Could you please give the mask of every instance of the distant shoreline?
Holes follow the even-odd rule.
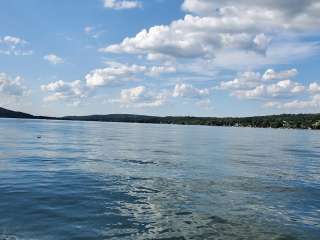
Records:
[[[102,122],[112,122],[135,123],[164,124],[187,125],[197,125],[223,127],[238,127],[261,128],[286,129],[301,129],[320,130],[320,114],[288,114],[264,116],[242,117],[211,117],[169,116],[165,117],[141,115],[121,114],[98,115],[80,116],[68,116],[59,118],[42,116],[35,116],[30,114],[8,110],[9,109],[0,108],[0,118],[23,119],[55,120],[79,121]]]

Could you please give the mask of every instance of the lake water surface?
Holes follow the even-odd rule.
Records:
[[[232,240],[236,239],[269,240],[275,239],[280,240],[320,240],[320,131],[231,128],[221,128],[201,126],[150,125],[142,124],[77,122],[1,119],[0,127],[0,239],[37,240],[144,239],[203,239]]]

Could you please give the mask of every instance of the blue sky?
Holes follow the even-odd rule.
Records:
[[[30,0],[26,1],[12,0],[2,0],[0,4],[0,106],[32,113],[51,116],[92,114],[127,113],[162,115],[231,116],[241,116],[286,113],[319,112],[320,104],[320,3],[316,0],[268,0],[264,1],[242,0],[125,0]]]

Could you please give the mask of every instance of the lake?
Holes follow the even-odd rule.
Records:
[[[75,239],[201,239],[233,240],[237,239],[268,240],[272,239],[283,240],[320,240],[320,131],[262,129],[140,124],[27,120],[1,119],[0,126],[0,239],[46,240]]]

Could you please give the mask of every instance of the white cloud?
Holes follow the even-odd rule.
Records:
[[[309,89],[307,90],[309,90],[311,94],[315,94],[320,93],[320,84],[316,83],[318,82],[314,82],[309,85]]]
[[[200,101],[196,102],[196,105],[202,108],[209,109],[213,109],[213,104],[211,100],[209,99],[204,99],[202,100],[198,100]]]
[[[255,87],[258,85],[261,80],[261,74],[257,72],[246,72],[238,74],[238,77],[233,80],[229,81],[222,81],[219,86],[218,89],[226,90],[231,89],[238,89]]]
[[[305,87],[298,83],[290,80],[283,80],[271,85],[270,85],[266,87],[267,93],[269,95],[275,97],[273,96],[278,96],[282,94],[288,94],[286,93],[293,94],[300,93],[304,91],[305,89]]]
[[[50,63],[55,65],[64,63],[64,60],[60,57],[54,54],[49,54],[45,56],[42,58]]]
[[[60,80],[59,81],[53,82],[46,85],[41,85],[41,90],[50,94],[50,95],[44,98],[45,103],[46,102],[57,101],[64,101],[71,102],[75,105],[77,105],[84,99],[88,96],[88,89],[84,86],[80,80],[76,80],[72,82],[67,82]]]
[[[120,98],[109,101],[115,103],[120,103],[124,107],[158,107],[163,105],[173,98],[179,98],[177,97],[192,99],[196,99],[196,105],[207,108],[210,106],[211,108],[211,101],[207,98],[210,93],[209,89],[202,89],[196,88],[189,84],[185,84],[176,84],[174,88],[173,92],[165,89],[160,90],[158,89],[151,89],[144,86],[140,86],[128,89],[124,89],[121,91]]]
[[[163,74],[175,73],[177,69],[173,66],[167,66],[163,65],[155,66],[147,66],[132,64],[134,65],[125,64],[117,62],[106,62],[107,66],[106,68],[99,69],[95,69],[86,75],[86,80],[87,86],[92,87],[92,88],[122,83],[128,81],[133,81],[141,79],[146,76],[153,77],[157,77]]]
[[[274,84],[268,85],[264,85],[262,84],[252,89],[246,90],[239,90],[232,92],[232,95],[238,97],[238,98],[249,99],[271,98],[278,97],[288,97],[301,93],[305,90],[304,86],[296,82],[294,82],[290,80],[283,80]]]
[[[320,106],[320,86],[318,83],[314,82],[308,85],[310,86],[307,88],[309,95],[309,99],[305,100],[301,99],[295,99],[291,101],[269,101],[264,104],[264,107],[270,108],[287,109],[312,109],[319,108]],[[294,93],[300,93],[305,91],[306,87],[298,84],[293,84],[291,83],[291,92]],[[276,93],[280,90],[285,88],[290,89],[286,86],[289,86],[290,84],[283,81],[282,87],[279,88],[279,86],[272,88]]]
[[[27,43],[26,41],[20,38],[11,36],[5,36],[2,41],[7,44],[12,45],[22,45]]]
[[[9,77],[6,73],[0,73],[0,94],[3,94],[7,96],[17,97],[21,97],[27,95],[29,92],[26,87],[22,84],[22,78],[19,76],[13,79]]]
[[[296,0],[293,5],[291,0],[278,1],[272,0],[268,0],[264,2],[251,0],[235,1],[186,0],[183,5],[183,9],[201,16],[186,15],[184,19],[174,21],[169,25],[160,25],[152,27],[148,30],[145,29],[139,32],[136,36],[131,38],[127,37],[121,43],[108,46],[101,50],[105,52],[121,53],[161,55],[187,58],[208,57],[212,57],[220,51],[226,49],[238,49],[246,51],[255,51],[261,53],[265,53],[269,46],[272,38],[287,32],[294,32],[299,33],[308,32],[319,29],[320,23],[320,3],[315,0],[304,1]]]
[[[310,100],[304,101],[295,100],[291,102],[285,103],[279,106],[281,108],[297,108],[301,109],[310,108],[315,108],[320,107],[320,95],[314,95]]]
[[[279,106],[279,102],[273,101],[268,101],[270,102],[266,102],[263,106],[267,108],[271,108],[278,107]]]
[[[242,99],[252,99],[261,98],[261,97],[266,95],[266,87],[263,85],[261,85],[254,88],[255,89],[245,90],[238,90],[231,93],[232,96],[235,96]]]
[[[320,106],[320,96],[319,94],[317,95],[311,96],[309,100],[295,100],[288,102],[267,102],[265,105],[265,107],[273,108],[275,107],[279,109],[302,109],[315,108],[319,108]]]
[[[108,62],[108,67],[101,69],[97,69],[93,70],[88,74],[85,76],[86,80],[87,86],[91,87],[95,87],[104,86],[111,84],[115,84],[126,81],[135,80],[138,73],[143,73],[148,69],[144,66],[136,65],[128,65],[120,63],[114,62]]]
[[[122,90],[120,95],[120,99],[112,100],[112,102],[120,103],[122,106],[127,107],[158,107],[162,105],[167,101],[168,95],[165,91],[159,93],[159,91],[153,91],[148,89],[144,86],[139,86],[137,87],[128,89],[124,89]]]
[[[318,0],[267,0],[263,1],[249,0],[214,0],[216,1],[208,0],[185,0],[182,6],[183,10],[202,16],[211,16],[220,15],[226,12],[239,12],[239,14],[247,15],[250,19],[262,28],[265,27],[269,28],[271,24],[278,28],[294,30],[318,29],[320,22],[319,18],[320,14],[320,4]]]
[[[0,36],[0,54],[6,55],[21,56],[25,56],[32,55],[33,53],[33,51],[29,49],[28,48],[28,42],[21,38],[20,38],[13,36],[6,36],[2,38]]]
[[[244,89],[253,88],[258,86],[262,83],[266,81],[280,80],[287,79],[295,77],[298,73],[299,72],[295,69],[291,69],[277,72],[273,69],[269,69],[264,72],[264,74],[260,74],[259,72],[251,72],[251,71],[240,73],[238,74],[237,78],[234,79],[230,81],[224,81],[220,82],[220,86],[215,88],[219,89],[226,90],[240,89]],[[286,80],[279,83],[281,86],[281,83],[287,83],[291,82],[290,80]],[[298,86],[295,90],[295,92],[299,90]],[[278,85],[272,85],[270,87],[275,87]]]
[[[147,75],[151,76],[152,77],[156,77],[162,74],[168,73],[167,74],[171,73],[175,73],[176,72],[176,68],[172,66],[152,66],[147,73]]]
[[[142,3],[138,1],[130,0],[104,0],[104,6],[105,8],[109,8],[117,10],[127,9],[140,8],[142,7]]]
[[[176,84],[173,93],[173,97],[193,98],[200,98],[207,97],[210,93],[209,89],[206,88],[202,89],[196,88],[191,85],[192,84],[178,83],[180,84]]]
[[[203,14],[214,14],[217,8],[212,4],[212,1],[207,0],[186,0],[183,2],[182,9],[185,11],[202,15]]]
[[[272,80],[279,79],[288,79],[294,77],[298,74],[298,71],[295,69],[291,69],[279,72],[276,72],[272,69],[268,69],[264,74],[262,78],[262,79],[267,81]]]
[[[94,27],[90,26],[86,26],[84,29],[84,31],[86,34],[90,34],[94,31]]]
[[[268,37],[264,34],[263,33],[256,35],[257,36],[253,39],[253,43],[255,44],[255,50],[264,54],[266,53],[266,51],[268,48],[272,39],[270,38],[272,37]]]
[[[124,38],[121,42],[103,47],[100,51],[108,53],[121,54],[133,54],[146,57],[150,61],[164,61],[171,59],[182,62],[187,61],[189,65],[199,60],[203,60],[203,65],[208,60],[212,60],[212,73],[219,68],[242,71],[246,69],[254,69],[277,64],[287,64],[319,53],[319,43],[304,40],[303,36],[307,34],[318,35],[320,27],[320,3],[316,0],[285,0],[281,1],[273,0],[260,1],[250,0],[184,0],[182,7],[187,13],[183,19],[176,20],[167,25],[157,25],[147,29],[143,29],[134,36]],[[278,80],[290,79],[290,77],[285,78],[278,76]]]
[[[214,80],[213,73],[221,68],[236,70],[240,72],[236,77],[221,82],[217,88],[229,91],[234,96],[247,99],[258,99],[275,107],[290,103],[303,105],[311,101],[292,100],[306,94],[318,94],[320,86],[315,82],[306,87],[293,79],[299,72],[295,69],[277,71],[270,69],[264,72],[256,72],[256,69],[269,68],[276,64],[287,64],[300,59],[319,54],[319,44],[313,40],[315,35],[319,35],[320,23],[320,2],[316,0],[267,0],[263,1],[249,0],[183,0],[182,9],[187,12],[184,18],[174,21],[169,24],[154,26],[148,29],[143,29],[136,34],[125,38],[120,42],[106,46],[99,50],[106,53],[123,54],[135,54],[141,60],[156,61],[161,62],[163,66],[149,66],[150,62],[138,65],[134,64],[109,63],[106,67],[94,69],[85,76],[86,86],[92,89],[101,86],[108,86],[129,81],[147,80],[144,78],[155,78],[162,74],[167,74],[173,80],[185,81],[186,78]],[[153,104],[154,100],[159,95],[143,86],[123,90],[118,101],[128,105],[132,104],[139,106],[143,103]],[[209,88],[199,89],[190,84],[178,83],[170,97],[177,97],[206,99],[210,93]],[[142,7],[141,2],[132,0],[103,0],[105,8],[124,9]],[[91,37],[96,31],[95,27],[88,26],[83,31]],[[165,60],[176,64],[164,64]],[[197,71],[192,70],[196,65]]]
[[[282,64],[286,65],[309,58],[313,56],[317,56],[320,52],[320,45],[316,42],[305,42],[291,39],[289,36],[285,38],[271,43],[267,50],[265,55],[250,51],[231,50],[227,50],[217,53],[215,58],[212,63],[212,67],[215,67],[215,69],[229,69],[238,71],[242,71],[248,69],[255,69],[265,67],[269,65],[273,65]]]
[[[105,33],[105,31],[100,29],[102,28],[101,27],[87,26],[85,27],[84,28],[84,33],[89,36],[91,36],[91,37],[96,39],[100,37],[101,35]]]
[[[250,72],[239,73],[237,77],[230,81],[224,81],[220,82],[219,86],[215,87],[214,89],[226,90],[231,92],[231,96],[234,96],[241,99],[256,99],[264,101],[267,101],[266,106],[271,107],[276,106],[279,99],[285,99],[290,98],[301,95],[306,93],[306,87],[298,82],[288,79],[287,78],[295,77],[298,73],[297,69],[292,69],[280,71],[276,71],[273,69],[268,69],[262,74],[258,72]],[[314,89],[317,86],[313,86]],[[277,101],[274,101],[275,98]]]
[[[126,38],[119,44],[111,45],[99,50],[103,52],[138,54],[144,54],[154,56],[166,56],[178,58],[211,58],[219,51],[225,49],[240,49],[246,51],[253,51],[261,53],[265,52],[270,42],[270,37],[258,31],[246,30],[246,26],[241,26],[241,19],[234,19],[227,17],[227,19],[219,17],[201,17],[186,15],[184,19],[175,21],[168,25],[155,26],[146,31],[145,29],[132,38]]]

